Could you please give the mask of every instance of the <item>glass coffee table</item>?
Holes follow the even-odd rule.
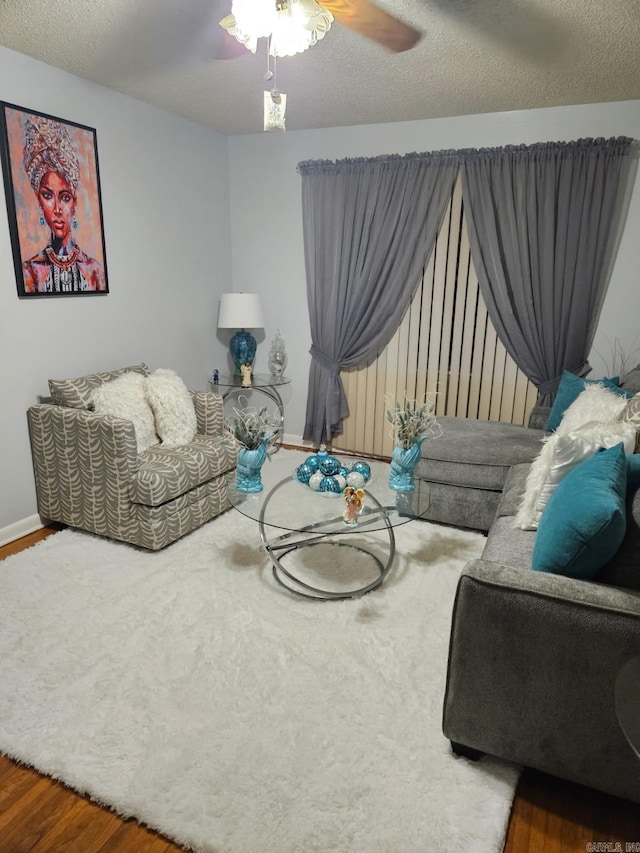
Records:
[[[414,491],[398,492],[388,487],[389,464],[366,459],[373,474],[365,486],[365,501],[356,525],[347,525],[342,517],[345,507],[344,497],[316,492],[296,480],[293,471],[305,458],[301,452],[294,460],[280,455],[268,459],[262,467],[263,491],[257,494],[237,493],[234,477],[228,489],[229,502],[238,511],[257,522],[263,547],[271,560],[274,580],[295,594],[317,600],[335,600],[359,597],[379,587],[388,575],[394,561],[396,552],[394,528],[426,515],[429,505],[428,485],[417,480]],[[342,455],[340,459],[349,465],[358,460]]]

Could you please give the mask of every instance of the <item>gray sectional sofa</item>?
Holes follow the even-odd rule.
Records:
[[[591,581],[531,570],[536,531],[517,529],[512,522],[524,489],[529,463],[520,461],[507,468],[502,489],[498,490],[500,471],[474,485],[495,508],[482,557],[468,564],[461,575],[454,605],[442,730],[458,753],[473,757],[487,753],[640,803],[640,758],[625,735],[616,709],[616,679],[626,663],[640,655],[640,488],[627,489],[626,532],[620,549]],[[523,453],[523,444],[531,440],[539,443],[541,431],[513,427],[513,448],[508,451],[510,428],[499,425],[500,460]],[[626,376],[622,386],[636,394],[640,389],[640,366]],[[485,442],[492,428],[485,425]],[[468,505],[477,506],[475,494]]]

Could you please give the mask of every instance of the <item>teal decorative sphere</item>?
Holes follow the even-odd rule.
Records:
[[[323,448],[315,454],[307,456],[304,461],[294,470],[293,475],[298,482],[326,495],[341,496],[346,485],[362,488],[371,479],[371,467],[365,462],[359,460],[350,465],[331,455]]]
[[[310,466],[314,472],[319,469],[320,461],[317,455],[309,456],[304,464]]]
[[[319,470],[327,476],[336,475],[340,470],[340,462],[335,457],[327,456],[320,461]]]
[[[370,466],[366,463],[362,461],[356,461],[352,467],[352,471],[360,473],[364,477],[365,482],[369,480],[371,475],[371,470]]]
[[[325,476],[320,484],[320,492],[339,494],[342,490],[339,481],[333,476]]]
[[[308,484],[310,478],[315,472],[314,467],[307,462],[300,465],[296,470],[296,477],[300,483]]]

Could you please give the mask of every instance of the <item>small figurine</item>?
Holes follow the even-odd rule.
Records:
[[[362,510],[364,504],[365,492],[363,489],[356,489],[348,485],[343,491],[345,503],[345,509],[343,515],[345,525],[350,526],[354,526],[358,524],[358,517]]]
[[[242,387],[250,387],[252,384],[252,368],[250,363],[246,363],[241,366],[242,380]]]
[[[219,381],[219,373],[218,369],[215,369],[213,373],[213,383],[218,385]]]

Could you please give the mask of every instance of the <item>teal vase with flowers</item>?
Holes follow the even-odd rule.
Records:
[[[246,407],[240,410],[234,408],[234,416],[227,424],[239,444],[236,474],[236,490],[241,493],[252,494],[261,492],[263,488],[261,477],[261,470],[264,463],[268,458],[268,443],[276,433],[275,423],[273,418],[269,416],[265,407],[259,410],[251,407]]]
[[[403,404],[397,402],[386,411],[386,416],[391,424],[394,443],[390,464],[389,485],[392,490],[405,492],[415,490],[414,472],[421,455],[421,446],[426,439],[440,435],[442,431],[433,413],[436,405],[432,402],[419,403],[405,400]]]

